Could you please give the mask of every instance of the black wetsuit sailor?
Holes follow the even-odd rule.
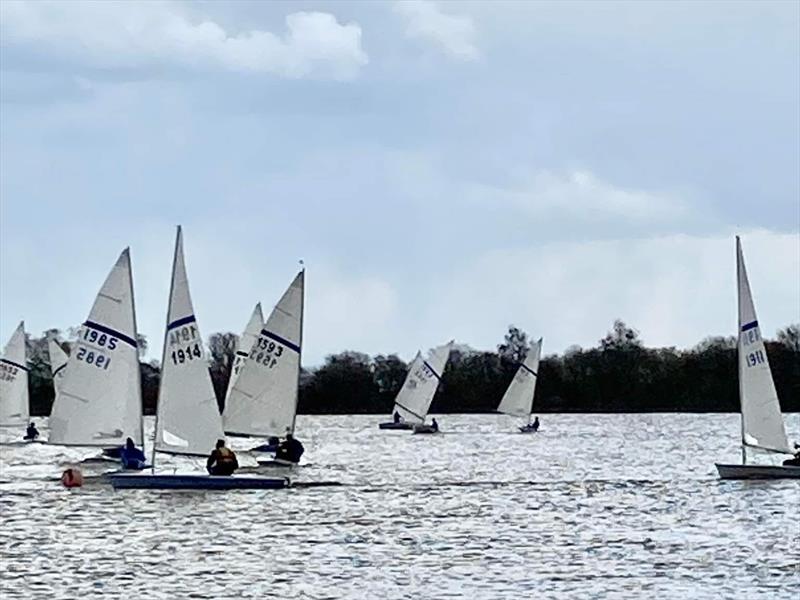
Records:
[[[294,438],[293,434],[287,433],[285,442],[281,443],[276,452],[275,459],[285,460],[294,463],[298,463],[301,457],[304,452],[304,448],[301,442]]]
[[[31,422],[26,429],[26,433],[23,439],[32,441],[38,438],[40,434],[34,423],[35,422]]]

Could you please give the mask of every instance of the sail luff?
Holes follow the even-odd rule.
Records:
[[[295,429],[299,399],[300,379],[302,367],[303,329],[304,324],[305,278],[305,268],[304,266],[301,272],[302,278],[302,283],[300,301],[300,314],[299,319],[300,323],[299,340],[298,364],[297,375],[297,383],[295,395],[293,419],[292,417],[291,433],[294,433]]]
[[[737,236],[738,338],[739,389],[742,420],[742,445],[776,453],[792,453],[786,434],[778,398],[770,368],[765,345],[761,335],[745,265],[741,243]]]

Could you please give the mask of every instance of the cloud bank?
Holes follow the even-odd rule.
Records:
[[[289,78],[314,76],[341,79],[352,79],[369,61],[361,45],[361,27],[355,23],[340,24],[332,14],[317,12],[296,12],[285,17],[286,30],[281,34],[255,29],[238,32],[229,31],[216,22],[189,14],[186,5],[170,2],[0,2],[3,45],[26,45],[42,53],[55,52],[62,58],[80,62],[93,68],[186,67],[198,69],[218,69],[240,72],[267,73]]]

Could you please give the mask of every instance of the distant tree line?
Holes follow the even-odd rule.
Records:
[[[573,346],[562,355],[549,355],[540,362],[534,412],[732,412],[739,411],[736,337],[710,337],[688,350],[669,348],[645,348],[636,331],[618,319],[596,347],[585,349]],[[301,372],[299,411],[305,414],[391,413],[394,398],[405,379],[407,364],[394,354],[370,356],[358,352],[348,351],[326,357],[324,365]],[[495,352],[480,352],[463,346],[453,350],[431,409],[441,413],[493,412],[529,347],[528,335],[512,325]],[[800,412],[800,324],[793,324],[779,331],[775,340],[765,342],[769,360],[783,412]],[[59,336],[59,330],[49,330],[40,338],[28,337],[29,382],[32,414],[48,415],[54,397],[47,345],[47,335]],[[209,369],[221,410],[235,353],[238,335],[218,332],[209,337]],[[143,399],[146,415],[155,413],[160,373],[159,362],[141,362]],[[140,335],[140,349],[143,355],[148,341]],[[70,341],[61,344],[69,352]],[[74,339],[76,332],[71,330],[67,336]]]

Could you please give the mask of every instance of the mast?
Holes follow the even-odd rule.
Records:
[[[740,285],[741,285],[741,263],[742,257],[740,237],[736,235],[736,251],[737,255],[736,262],[737,294],[737,366],[740,409],[741,447],[742,460],[742,464],[745,465],[747,460],[745,434],[745,425],[744,414],[741,404],[743,396],[743,378],[741,353],[742,317],[742,305]]]
[[[163,373],[164,366],[166,358],[168,329],[170,316],[170,306],[174,288],[174,275],[177,258],[178,248],[181,236],[181,226],[178,224],[173,258],[172,273],[170,279],[170,289],[168,299],[163,342],[161,368]],[[161,402],[161,388],[163,384],[163,377],[160,379],[159,392],[157,400],[153,449],[152,454],[151,467],[154,471],[155,463],[158,430],[159,411]]]
[[[139,350],[138,341],[138,329],[136,315],[134,292],[134,288],[132,278],[132,262],[130,256],[130,250],[129,246],[126,250],[128,257],[128,264],[129,284],[131,292],[131,302],[133,317],[133,324],[134,338],[137,342],[136,353],[136,378],[137,382],[139,415],[140,417],[139,421],[140,433],[142,441],[142,450],[145,451],[145,435],[144,422],[143,399],[141,383],[141,371]]]
[[[300,382],[302,366],[303,331],[304,311],[305,285],[305,269],[304,262],[301,260],[299,261],[302,266],[301,272],[302,276],[302,283],[300,313],[300,327],[298,360],[297,383],[295,398],[295,406],[293,414],[291,431],[294,435],[299,400]]]

